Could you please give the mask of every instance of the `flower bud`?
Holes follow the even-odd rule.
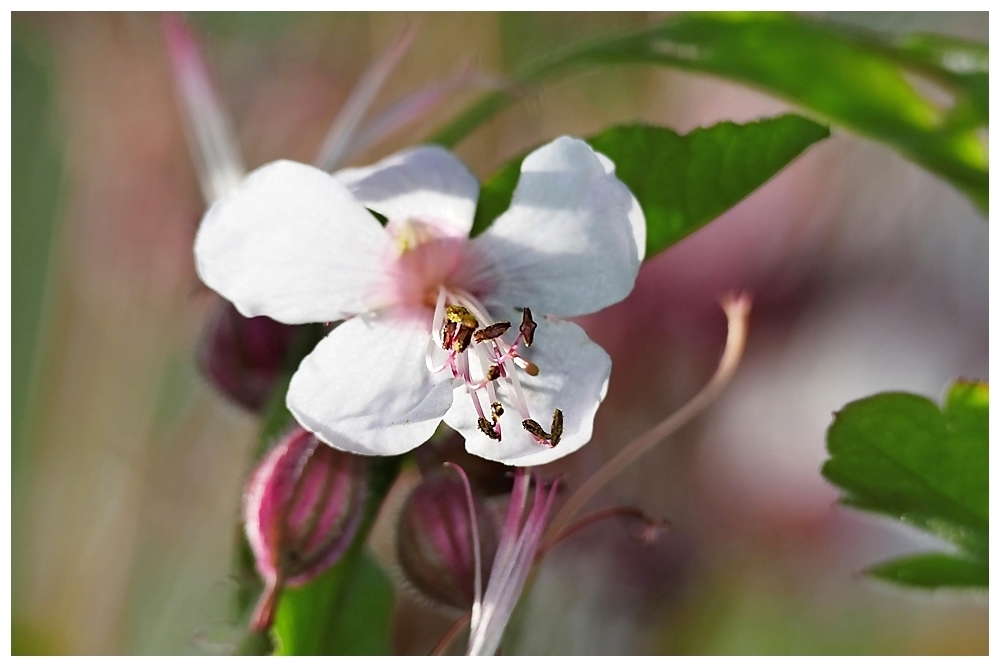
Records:
[[[230,302],[224,301],[217,307],[204,331],[198,354],[199,369],[225,396],[251,411],[259,412],[266,406],[297,335],[298,327],[280,323],[263,316],[248,318],[241,315]]]
[[[271,625],[282,586],[299,586],[309,582],[335,563],[352,542],[363,514],[367,488],[368,467],[366,458],[339,451],[322,443],[312,434],[296,426],[262,460],[250,478],[243,498],[245,531],[255,558],[256,568],[265,583],[265,590],[254,613],[251,628],[258,632]]]
[[[410,495],[401,511],[397,533],[397,552],[399,563],[408,581],[419,591],[432,600],[459,609],[468,610],[474,604],[475,558],[468,496],[461,478],[453,472],[441,470],[425,477]],[[472,491],[482,557],[483,587],[490,571],[497,547],[497,528],[493,516],[477,493]]]
[[[464,437],[449,428],[446,433],[436,436],[426,443],[413,451],[414,458],[421,472],[425,476],[436,474],[447,461],[459,465],[467,475],[473,489],[487,496],[509,494],[513,486],[514,468],[506,465],[471,454],[466,450]]]

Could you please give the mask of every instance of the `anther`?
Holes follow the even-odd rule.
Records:
[[[561,439],[563,431],[563,413],[558,408],[554,410],[552,417],[552,421],[550,430],[551,434],[549,439],[552,446],[555,447]]]
[[[454,341],[454,337],[457,330],[457,326],[455,323],[445,320],[441,329],[441,336],[442,340],[441,344],[444,349],[450,349]]]
[[[469,346],[472,340],[473,334],[480,324],[475,317],[467,308],[457,305],[448,305],[445,311],[445,320],[441,330],[442,338],[442,347],[460,353],[465,351]]]
[[[547,446],[551,446],[551,437],[537,422],[532,419],[527,419],[522,421],[523,428],[536,439],[539,443]]]
[[[501,369],[498,365],[491,365],[487,371],[486,370],[485,379],[491,382],[496,380],[501,377]]]
[[[539,374],[539,367],[532,362],[514,353],[512,357],[515,363],[530,376],[534,377]]]
[[[504,408],[500,402],[495,402],[491,404],[492,415],[495,420],[504,414]]]
[[[474,329],[462,326],[461,325],[455,335],[453,342],[453,350],[460,353],[465,351],[469,346],[471,342]]]
[[[501,438],[500,433],[497,431],[495,423],[491,423],[491,421],[482,416],[478,421],[478,428],[491,439],[499,441]]]
[[[533,341],[533,337],[537,324],[532,320],[530,309],[526,307],[523,309],[522,322],[519,329],[525,345],[530,347]]]
[[[478,328],[479,322],[471,312],[463,306],[451,304],[446,307],[445,318],[448,321],[453,322],[457,325],[474,329]]]
[[[475,342],[480,343],[489,340],[495,339],[503,335],[511,326],[509,322],[505,321],[501,321],[495,323],[475,332],[474,337]]]

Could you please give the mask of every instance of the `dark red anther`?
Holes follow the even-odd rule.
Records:
[[[522,425],[525,430],[543,444],[547,446],[551,446],[550,441],[551,437],[534,419],[527,419],[522,421]]]
[[[485,341],[495,339],[503,335],[512,325],[506,321],[501,321],[480,329],[480,330],[474,333],[474,338],[477,343],[481,343]]]
[[[533,321],[530,309],[525,307],[523,311],[522,320],[520,327],[520,333],[526,346],[531,346],[535,330],[537,328],[537,324]]]
[[[554,447],[560,442],[563,431],[563,413],[557,407],[553,413],[549,440],[551,445]]]
[[[481,431],[493,440],[501,441],[501,434],[497,428],[496,419],[492,422],[484,417],[478,419],[478,426]]]

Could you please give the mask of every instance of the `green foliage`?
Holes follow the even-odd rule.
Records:
[[[57,233],[63,186],[63,170],[61,129],[57,121],[51,45],[44,37],[33,33],[29,25],[14,15],[11,36],[11,170],[10,174],[11,294],[11,454],[14,501],[16,507],[23,491],[25,456],[22,432],[30,410],[30,391],[39,356],[38,350],[43,337],[45,306],[50,260]]]
[[[389,627],[394,601],[393,586],[374,560],[361,550],[356,550],[319,578],[302,588],[286,590],[283,594],[277,613],[273,630],[277,638],[277,655],[387,655],[389,651]]]
[[[928,399],[908,393],[883,393],[850,403],[838,412],[827,434],[827,445],[831,458],[823,465],[823,476],[844,491],[843,503],[863,510],[884,514],[926,530],[954,543],[961,551],[960,555],[927,554],[895,560],[872,568],[869,573],[882,579],[926,588],[988,586],[988,384],[960,381],[951,388],[942,409]]]
[[[829,135],[828,128],[796,115],[788,115],[741,125],[727,122],[681,135],[665,128],[636,124],[611,127],[587,139],[594,149],[608,156],[615,163],[617,177],[628,186],[641,204],[647,223],[647,258],[665,249],[704,225],[737,203],[783,168],[809,146]],[[480,232],[508,207],[519,175],[523,155],[506,164],[483,185],[472,233]]]
[[[549,56],[516,75],[514,87],[486,95],[431,139],[444,145],[453,146],[483,122],[516,99],[518,88],[577,72],[588,66],[615,64],[657,64],[711,74],[744,83],[803,107],[834,123],[887,144],[964,191],[983,211],[988,208],[988,150],[978,131],[987,124],[988,98],[987,46],[956,39],[917,34],[897,39],[793,15],[764,13],[722,14],[683,14],[650,29],[619,36],[594,40]]]
[[[930,589],[946,586],[954,588],[988,588],[988,562],[981,560],[939,553],[928,553],[905,557],[880,564],[869,569],[866,573],[874,577],[894,583]]]

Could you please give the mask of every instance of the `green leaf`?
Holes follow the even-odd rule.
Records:
[[[722,214],[776,174],[812,144],[829,136],[829,129],[799,116],[790,114],[776,118],[741,125],[725,122],[681,136],[666,128],[633,125],[610,128],[587,140],[594,149],[608,156],[616,164],[616,173],[639,200],[647,220],[647,257],[663,250]]]
[[[726,122],[680,135],[666,128],[635,124],[612,127],[586,140],[594,149],[608,156],[615,163],[617,177],[628,186],[642,206],[647,225],[647,258],[665,249],[704,225],[737,203],[783,168],[809,146],[829,135],[828,128],[796,115],[788,115],[740,125]],[[506,164],[483,185],[472,233],[479,233],[508,207],[520,173],[523,155]]]
[[[984,564],[988,554],[988,384],[959,381],[949,391],[943,409],[924,397],[906,393],[883,393],[850,403],[837,413],[827,433],[827,447],[831,458],[822,467],[823,476],[844,491],[843,503],[865,510],[888,515],[933,533],[956,544],[965,552],[961,559]],[[904,576],[920,577],[935,570],[931,565],[918,564],[909,569],[908,561],[897,561],[906,567],[898,570],[900,582]],[[897,572],[887,563],[885,572]],[[927,586],[935,581],[931,579],[918,585]],[[944,572],[946,566],[938,564],[937,571]]]
[[[32,407],[31,393],[46,340],[46,327],[52,327],[57,320],[52,294],[54,257],[59,234],[64,187],[63,130],[59,121],[56,76],[53,64],[53,43],[44,36],[48,31],[35,31],[26,15],[13,15],[11,24],[10,173],[10,253],[11,299],[10,303],[11,459],[12,502],[14,507],[22,507],[30,478],[28,470],[32,457],[24,433]],[[23,511],[13,513],[15,535],[22,535]]]
[[[987,124],[988,96],[985,45],[923,35],[893,38],[793,15],[761,13],[737,14],[683,14],[651,29],[592,41],[553,54],[515,76],[512,87],[488,94],[431,138],[449,147],[514,100],[523,87],[577,72],[588,66],[618,64],[657,64],[724,77],[762,90],[814,112],[825,119],[889,145],[967,193],[983,211],[988,208],[988,152],[979,130]]]
[[[389,626],[394,603],[394,592],[392,584],[373,559],[362,551],[358,551],[306,586],[284,591],[276,616],[274,630],[277,637],[277,655],[387,655],[389,651]]]
[[[988,588],[988,565],[985,561],[938,553],[928,553],[904,557],[876,565],[866,570],[866,574],[888,582],[929,589],[944,588]]]

